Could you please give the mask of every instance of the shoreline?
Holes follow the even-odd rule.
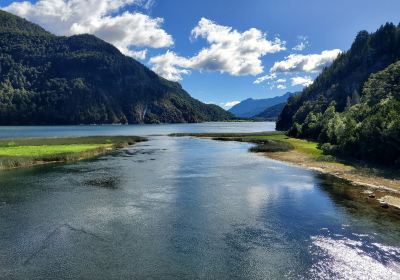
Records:
[[[29,168],[52,164],[61,164],[71,162],[75,162],[95,158],[107,154],[140,142],[147,141],[145,137],[131,136],[91,136],[87,137],[71,137],[65,138],[61,137],[51,138],[28,138],[0,140],[0,172],[24,168]]]
[[[256,145],[250,149],[250,152],[261,154],[273,160],[284,162],[291,165],[314,171],[320,174],[331,176],[337,179],[342,180],[352,186],[365,188],[366,197],[374,199],[384,208],[390,206],[400,210],[400,177],[390,178],[381,174],[390,172],[386,170],[370,167],[366,167],[359,164],[342,161],[336,159],[322,154],[322,151],[317,148],[317,143],[305,140],[290,138],[278,132],[265,132],[261,133],[212,133],[190,134],[173,134],[170,136],[186,136],[210,139],[218,141],[233,141],[251,143]],[[292,145],[292,148],[280,147],[275,147],[275,144],[279,142]]]
[[[318,166],[318,162],[309,163],[299,162],[295,160],[291,160],[289,155],[293,152],[289,151],[288,152],[276,153],[270,152],[272,153],[267,152],[263,154],[268,158],[284,162],[290,164],[294,166],[300,167],[317,172],[323,174],[327,174],[346,181],[355,186],[365,187],[390,192],[397,194],[400,194],[400,181],[393,179],[383,178],[385,177],[369,176],[359,173],[352,167],[345,165],[350,169],[342,171],[333,168]],[[387,181],[387,185],[385,185],[374,183],[367,183],[367,181],[372,180],[374,181],[379,180],[383,180]],[[398,188],[391,185],[395,185],[399,184]],[[354,178],[358,176],[360,178]],[[315,165],[312,163],[316,163]]]
[[[366,182],[369,178],[362,176],[364,175],[356,174],[355,176],[363,177],[364,180],[354,179],[353,175],[345,173],[343,174],[339,174],[331,170],[324,168],[317,167],[310,165],[302,163],[298,163],[294,161],[290,161],[279,156],[274,155],[274,153],[263,153],[263,156],[267,157],[270,159],[279,161],[297,167],[299,167],[316,172],[319,174],[331,176],[337,179],[344,181],[348,184],[352,186],[357,187],[364,188],[364,194],[371,199],[376,199],[377,203],[381,205],[383,209],[390,206],[400,210],[400,190],[396,188]],[[385,178],[379,178],[382,180],[390,180]]]

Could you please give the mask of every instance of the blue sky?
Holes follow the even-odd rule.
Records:
[[[400,20],[400,1],[396,0],[338,0],[334,1],[320,0],[281,0],[277,1],[257,0],[240,1],[212,0],[191,1],[177,0],[63,0],[31,1],[31,4],[20,1],[0,1],[0,7],[38,23],[58,35],[71,35],[79,33],[92,33],[114,44],[123,52],[136,58],[165,77],[179,81],[191,95],[205,102],[212,102],[220,105],[249,98],[265,98],[281,95],[288,91],[298,91],[313,80],[323,66],[329,65],[340,50],[348,50],[357,32],[361,30],[375,31],[380,25],[388,21],[398,24]]]

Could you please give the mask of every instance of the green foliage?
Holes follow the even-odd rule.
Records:
[[[298,137],[308,137],[312,134],[312,138],[319,139],[321,145],[321,149],[327,154],[335,154],[348,155],[363,159],[375,161],[387,164],[400,164],[400,60],[381,71],[372,75],[365,84],[363,90],[363,94],[358,104],[352,106],[343,112],[336,112],[334,103],[331,104],[321,116],[320,113],[310,112],[302,125],[295,123],[289,132]],[[319,135],[315,134],[315,127],[319,127],[320,131]],[[311,129],[312,133],[308,133]]]
[[[390,23],[388,23],[381,27],[374,33],[370,34],[365,31],[361,31],[357,36],[349,51],[340,54],[330,67],[323,70],[312,85],[304,89],[300,95],[290,98],[279,117],[277,124],[277,129],[284,131],[291,129],[295,123],[303,124],[310,112],[323,113],[332,102],[335,101],[335,108],[337,112],[342,112],[360,102],[360,93],[365,82],[371,74],[380,71],[400,59],[400,28]]]
[[[301,95],[289,99],[288,105],[284,108],[277,124],[278,128],[287,129],[290,136],[311,139],[317,139],[321,144],[321,149],[327,154],[338,154],[388,164],[400,164],[400,60],[400,28],[391,24],[387,24],[374,33],[360,32],[348,52],[340,55],[331,66],[323,71],[312,85],[304,90]]]
[[[216,121],[230,119],[232,115],[217,106],[204,104],[194,99],[176,83],[165,80],[132,58],[123,55],[113,46],[91,35],[81,35],[69,37],[57,37],[47,32],[40,27],[0,10],[0,125],[39,124],[81,124],[104,123],[151,123]]]

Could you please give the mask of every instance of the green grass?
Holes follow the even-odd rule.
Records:
[[[130,145],[145,140],[144,138],[133,136],[96,136],[92,137],[58,138],[32,138],[12,140],[0,140],[0,169],[5,169],[35,165],[40,163],[53,162],[65,162],[98,156],[112,150]]]
[[[107,147],[111,148],[113,144],[70,144],[68,145],[54,145],[32,146],[26,146],[4,147],[0,147],[0,157],[8,156],[9,157],[44,157],[53,155],[57,155],[69,153],[79,153],[100,148],[107,148]]]
[[[107,144],[130,143],[134,143],[139,142],[145,140],[144,138],[136,136],[89,136],[87,137],[78,137],[56,138],[58,137],[50,138],[26,138],[14,139],[0,140],[0,147],[21,146],[31,146],[54,145],[59,145],[82,144]]]
[[[249,136],[243,137],[249,141],[256,140],[260,141],[265,140],[269,140],[285,142],[291,144],[294,148],[294,149],[302,152],[317,158],[321,157],[323,155],[323,151],[322,150],[318,148],[318,144],[317,142],[300,139],[294,138],[289,137],[282,133],[278,134],[276,134],[257,136]]]

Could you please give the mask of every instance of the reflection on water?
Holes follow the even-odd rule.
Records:
[[[396,213],[384,212],[373,204],[366,203],[361,189],[352,188],[341,182],[247,152],[251,144],[159,136],[116,153],[93,160],[65,165],[46,166],[0,173],[0,279],[44,279],[67,278],[106,279],[281,279],[400,279],[400,216]]]

